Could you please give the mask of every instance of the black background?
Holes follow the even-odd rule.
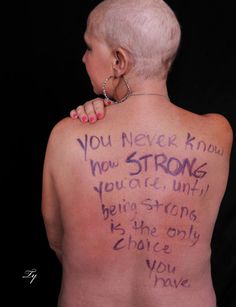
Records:
[[[2,196],[2,253],[4,257],[2,263],[2,277],[7,290],[2,294],[7,294],[7,303],[3,306],[55,306],[60,286],[61,268],[53,252],[49,249],[40,210],[41,194],[41,181],[43,162],[48,137],[52,128],[59,120],[68,115],[71,109],[89,99],[94,97],[84,66],[81,61],[84,50],[83,35],[88,13],[99,1],[56,1],[29,1],[8,2],[2,10],[3,20],[1,44],[2,55],[1,108],[3,125],[1,131],[2,141],[2,167],[3,171]],[[236,52],[234,42],[236,37],[234,0],[224,1],[208,1],[170,0],[166,2],[175,10],[182,27],[182,44],[168,81],[168,86],[171,99],[176,104],[191,111],[201,114],[211,112],[220,113],[227,117],[235,131],[236,124],[235,113],[235,56]],[[236,307],[236,241],[235,152],[235,143],[232,152],[229,182],[216,224],[212,242],[212,274],[219,307]],[[32,284],[23,277],[25,270],[37,268],[37,277]],[[216,176],[220,176],[216,168]]]

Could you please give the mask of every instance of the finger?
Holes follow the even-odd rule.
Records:
[[[77,119],[78,117],[78,115],[75,109],[74,109],[70,111],[70,117],[73,119]]]
[[[97,119],[102,119],[104,116],[105,111],[104,104],[104,100],[100,98],[96,98],[98,99],[93,100],[93,106]]]
[[[107,106],[114,104],[112,100],[110,100],[104,99],[104,105]]]
[[[76,110],[77,118],[79,118],[79,120],[83,123],[89,122],[88,121],[88,117],[86,113],[85,108],[82,104],[81,106],[77,107]]]
[[[93,123],[97,121],[97,117],[94,109],[93,100],[91,100],[87,102],[84,104],[85,116],[86,114],[90,123]]]

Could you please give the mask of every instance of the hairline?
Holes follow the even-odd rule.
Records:
[[[122,46],[122,31],[120,36],[116,29],[114,31],[118,34],[114,40],[113,37],[107,30],[106,23],[109,18],[109,13],[114,15],[114,7],[109,8],[109,1],[112,5],[115,1],[109,0],[103,1],[94,8],[89,15],[87,23],[87,31],[97,39],[102,42],[112,49],[121,48],[127,51],[133,59],[136,58],[139,63],[138,74],[140,70],[144,71],[144,74],[148,75],[148,71],[145,72],[147,65],[144,63],[148,63],[148,59],[153,62],[156,63],[160,70],[162,70],[166,76],[166,78],[175,59],[179,49],[181,38],[181,30],[180,25],[174,12],[164,1],[151,1],[154,6],[159,3],[163,6],[157,12],[157,17],[164,18],[166,14],[169,19],[164,25],[161,31],[170,31],[169,32],[169,38],[165,39],[169,45],[170,49],[163,45],[155,50],[155,55],[146,53],[146,57],[142,52],[142,46],[137,52],[141,52],[141,56],[137,54],[132,43],[130,49],[126,41]],[[148,11],[151,12],[148,7],[142,16],[144,18]],[[153,18],[153,23],[155,24],[159,22],[158,18],[157,19]],[[175,31],[172,38],[170,33],[171,31]],[[159,36],[162,40],[164,35],[160,36],[161,32],[159,32]],[[139,45],[145,44],[145,42],[139,42]],[[137,12],[143,11],[138,7]],[[135,33],[135,32],[131,26],[131,32]],[[127,8],[122,7],[121,11]],[[134,63],[134,70],[137,68]],[[168,62],[171,64],[164,65]],[[116,4],[120,0],[116,0]],[[131,1],[135,4],[135,0]],[[138,17],[134,15],[134,19]],[[150,68],[153,65],[149,64]],[[128,20],[128,25],[130,25]],[[127,41],[127,37],[125,36]],[[143,61],[143,68],[142,66]]]

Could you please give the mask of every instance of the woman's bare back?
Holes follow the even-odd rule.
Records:
[[[230,129],[225,119],[217,115],[201,116],[185,111],[169,103],[157,103],[153,98],[144,101],[133,98],[128,102],[108,108],[106,118],[93,125],[83,125],[70,119],[63,120],[53,131],[54,145],[57,151],[57,157],[51,167],[55,183],[63,229],[62,257],[63,269],[63,279],[59,303],[60,307],[100,306],[105,307],[187,307],[216,307],[215,296],[211,278],[210,258],[211,254],[210,243],[215,222],[227,182],[231,138]]]

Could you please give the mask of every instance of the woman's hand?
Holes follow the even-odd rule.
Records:
[[[83,105],[78,106],[77,108],[72,110],[70,113],[70,117],[73,119],[78,119],[83,123],[88,123],[86,122],[94,123],[98,120],[102,119],[104,117],[105,113],[105,106],[111,105],[112,103],[111,101],[107,101],[102,99],[103,98],[95,98],[95,99],[88,101]]]

